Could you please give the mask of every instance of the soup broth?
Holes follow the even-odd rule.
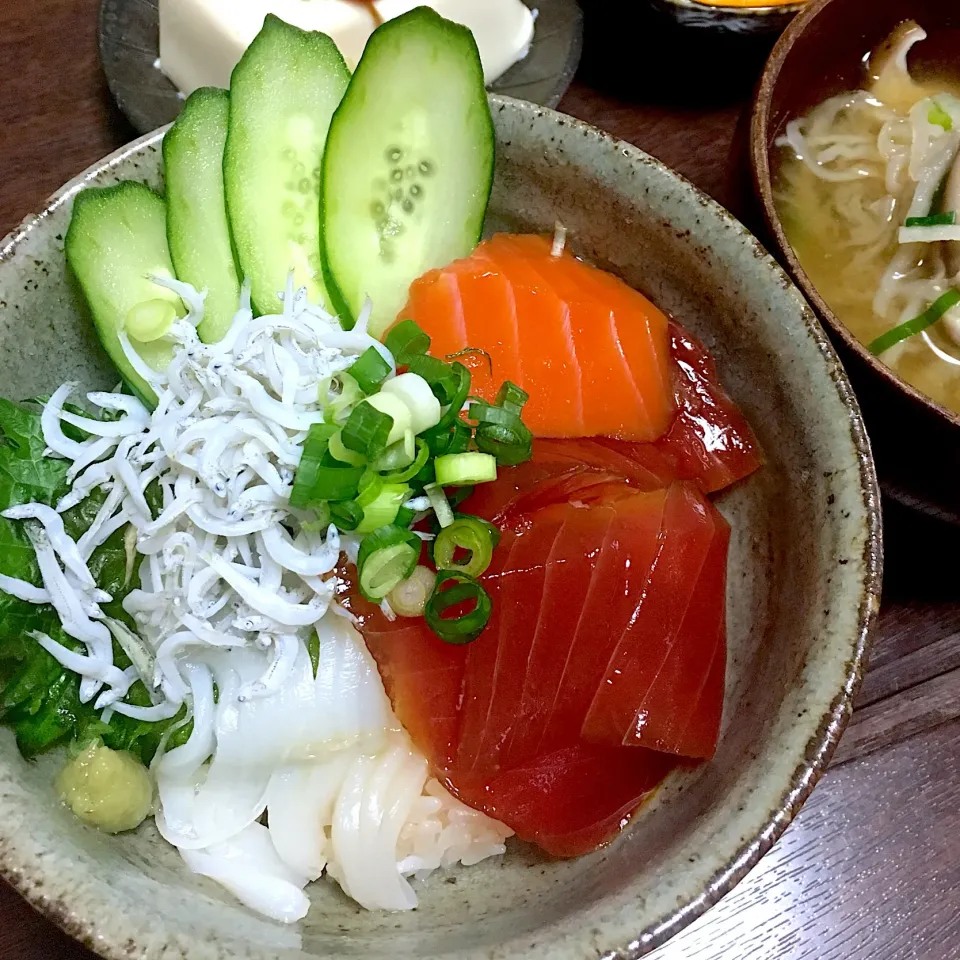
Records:
[[[960,283],[960,240],[934,239],[960,230],[955,221],[960,194],[960,81],[937,74],[909,73],[906,64],[907,52],[927,35],[915,23],[905,23],[867,61],[864,87],[832,97],[788,125],[778,144],[783,152],[775,189],[777,207],[788,238],[802,266],[821,296],[852,333],[867,347],[899,325],[918,317]],[[878,344],[873,350],[904,380],[954,412],[960,413],[960,305],[955,305],[936,322],[882,350]],[[943,222],[940,227],[928,226],[905,237],[900,232],[909,217],[927,221],[932,215]]]

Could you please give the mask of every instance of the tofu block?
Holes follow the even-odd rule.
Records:
[[[347,0],[160,0],[160,68],[186,96],[201,86],[229,87],[231,71],[260,29],[268,12],[303,29],[322,31],[334,39],[351,70],[357,65],[367,40],[377,24],[368,4]],[[463,24],[473,31],[481,56],[486,82],[490,84],[527,53],[534,31],[534,14],[519,0],[434,0],[429,5],[443,17]],[[422,0],[378,0],[372,5],[384,21],[422,5]]]

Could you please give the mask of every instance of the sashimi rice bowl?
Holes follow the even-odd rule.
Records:
[[[4,797],[3,867],[23,892],[104,955],[264,956],[299,949],[307,954],[536,955],[651,948],[731,887],[810,791],[844,725],[878,591],[878,525],[870,454],[843,374],[799,298],[738,225],[645,157],[565,118],[487,95],[472,35],[423,7],[377,28],[352,76],[332,41],[269,16],[224,89],[198,89],[173,127],[143,139],[67,187],[0,255],[0,292],[7,298],[10,270],[44,269],[0,327],[6,350],[28,358],[10,369],[0,406],[0,689]],[[704,219],[707,247],[688,239]]]

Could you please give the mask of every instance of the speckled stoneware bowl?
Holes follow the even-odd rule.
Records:
[[[252,915],[211,882],[192,876],[148,823],[134,834],[110,838],[79,825],[56,801],[50,783],[59,758],[24,763],[9,732],[0,730],[0,869],[25,897],[78,938],[108,958],[333,958],[538,958],[637,957],[664,941],[730,890],[777,838],[819,778],[842,732],[861,673],[867,636],[878,607],[881,562],[878,494],[867,439],[844,372],[802,297],[752,237],[723,210],[647,155],[576,121],[528,103],[494,98],[499,154],[489,226],[548,231],[559,217],[578,250],[623,275],[705,339],[718,360],[724,382],[751,419],[767,454],[764,470],[723,498],[721,508],[733,524],[729,585],[729,657],[727,703],[717,758],[692,772],[672,777],[630,829],[606,850],[574,861],[554,862],[517,843],[503,859],[431,878],[422,889],[420,909],[406,914],[363,913],[326,881],[313,886],[310,918],[298,928],[282,928]],[[85,186],[134,177],[160,184],[159,132],[116,153],[66,186],[39,216],[31,217],[0,247],[0,390],[10,397],[37,395],[71,377],[103,388],[115,380],[63,270],[62,242],[74,195]]]

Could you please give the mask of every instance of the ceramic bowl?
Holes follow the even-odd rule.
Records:
[[[806,0],[791,3],[769,4],[758,3],[750,6],[722,6],[698,0],[650,0],[651,4],[683,26],[716,31],[750,34],[778,34],[806,4]]]
[[[770,56],[759,85],[750,126],[750,158],[754,184],[772,242],[794,280],[803,291],[836,341],[864,410],[884,490],[901,502],[955,523],[960,523],[960,490],[954,480],[960,470],[960,418],[903,381],[859,342],[820,296],[803,269],[788,241],[772,195],[780,153],[774,143],[788,122],[835,93],[858,88],[862,81],[862,57],[886,38],[901,21],[913,18],[931,35],[913,51],[910,63],[929,57],[933,62],[956,63],[956,46],[960,24],[960,6],[940,0],[813,0],[783,34]]]
[[[299,928],[281,927],[252,915],[211,882],[192,876],[148,822],[132,834],[110,838],[83,827],[55,802],[51,782],[59,757],[24,763],[9,731],[0,730],[0,870],[29,901],[104,957],[206,960],[286,958],[537,958],[636,957],[659,945],[730,890],[784,830],[825,768],[849,715],[878,601],[881,562],[878,496],[868,444],[846,375],[803,298],[752,237],[718,206],[644,153],[577,121],[525,102],[493,98],[499,153],[489,227],[545,231],[562,219],[577,250],[621,274],[703,337],[717,358],[724,382],[752,421],[766,454],[764,469],[723,498],[721,507],[733,526],[729,583],[729,659],[726,709],[719,749],[713,762],[669,780],[628,831],[607,849],[574,861],[555,862],[518,843],[501,859],[431,878],[420,891],[420,909],[404,914],[364,913],[325,881],[311,887],[312,911]],[[84,186],[134,178],[160,185],[160,131],[120,150],[70,183],[0,246],[0,385],[9,397],[38,395],[69,378],[105,387],[115,380],[65,273],[62,246],[73,198]]]

